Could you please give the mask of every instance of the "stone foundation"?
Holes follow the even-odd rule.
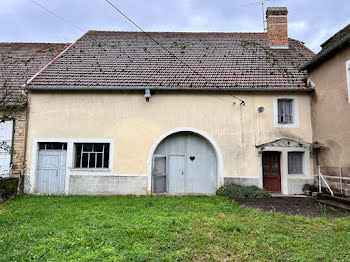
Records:
[[[70,175],[69,184],[68,194],[77,195],[147,195],[147,175],[141,176],[133,176],[101,175]]]

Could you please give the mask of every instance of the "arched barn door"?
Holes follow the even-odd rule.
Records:
[[[179,132],[165,138],[158,146],[153,156],[152,185],[152,193],[185,194],[215,194],[217,187],[217,159],[213,148],[209,142],[203,137],[192,132]]]

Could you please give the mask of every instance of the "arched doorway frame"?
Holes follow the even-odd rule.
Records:
[[[203,131],[195,128],[187,127],[178,127],[180,128],[175,128],[168,131],[161,135],[153,144],[148,156],[147,179],[147,192],[151,194],[152,192],[152,162],[154,153],[158,146],[164,139],[173,134],[181,132],[191,132],[201,136],[209,142],[213,148],[216,156],[217,162],[217,186],[218,188],[224,185],[223,166],[223,158],[221,150],[216,142],[213,138]]]

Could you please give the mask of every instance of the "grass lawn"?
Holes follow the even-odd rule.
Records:
[[[273,212],[265,213],[244,208],[233,202],[221,197],[200,197],[196,196],[178,197],[141,197],[119,196],[114,197],[62,196],[21,196],[0,206],[0,261],[190,261],[350,261],[350,217],[334,219],[324,217],[315,219],[298,216],[290,216]]]

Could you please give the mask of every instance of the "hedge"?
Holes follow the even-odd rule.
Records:
[[[216,195],[226,197],[230,199],[235,198],[255,198],[270,197],[271,195],[266,191],[255,186],[247,186],[247,187],[234,184],[229,184],[222,187],[217,190]]]
[[[15,196],[16,196],[17,192],[19,179],[17,178],[0,178],[0,200],[5,201]]]

